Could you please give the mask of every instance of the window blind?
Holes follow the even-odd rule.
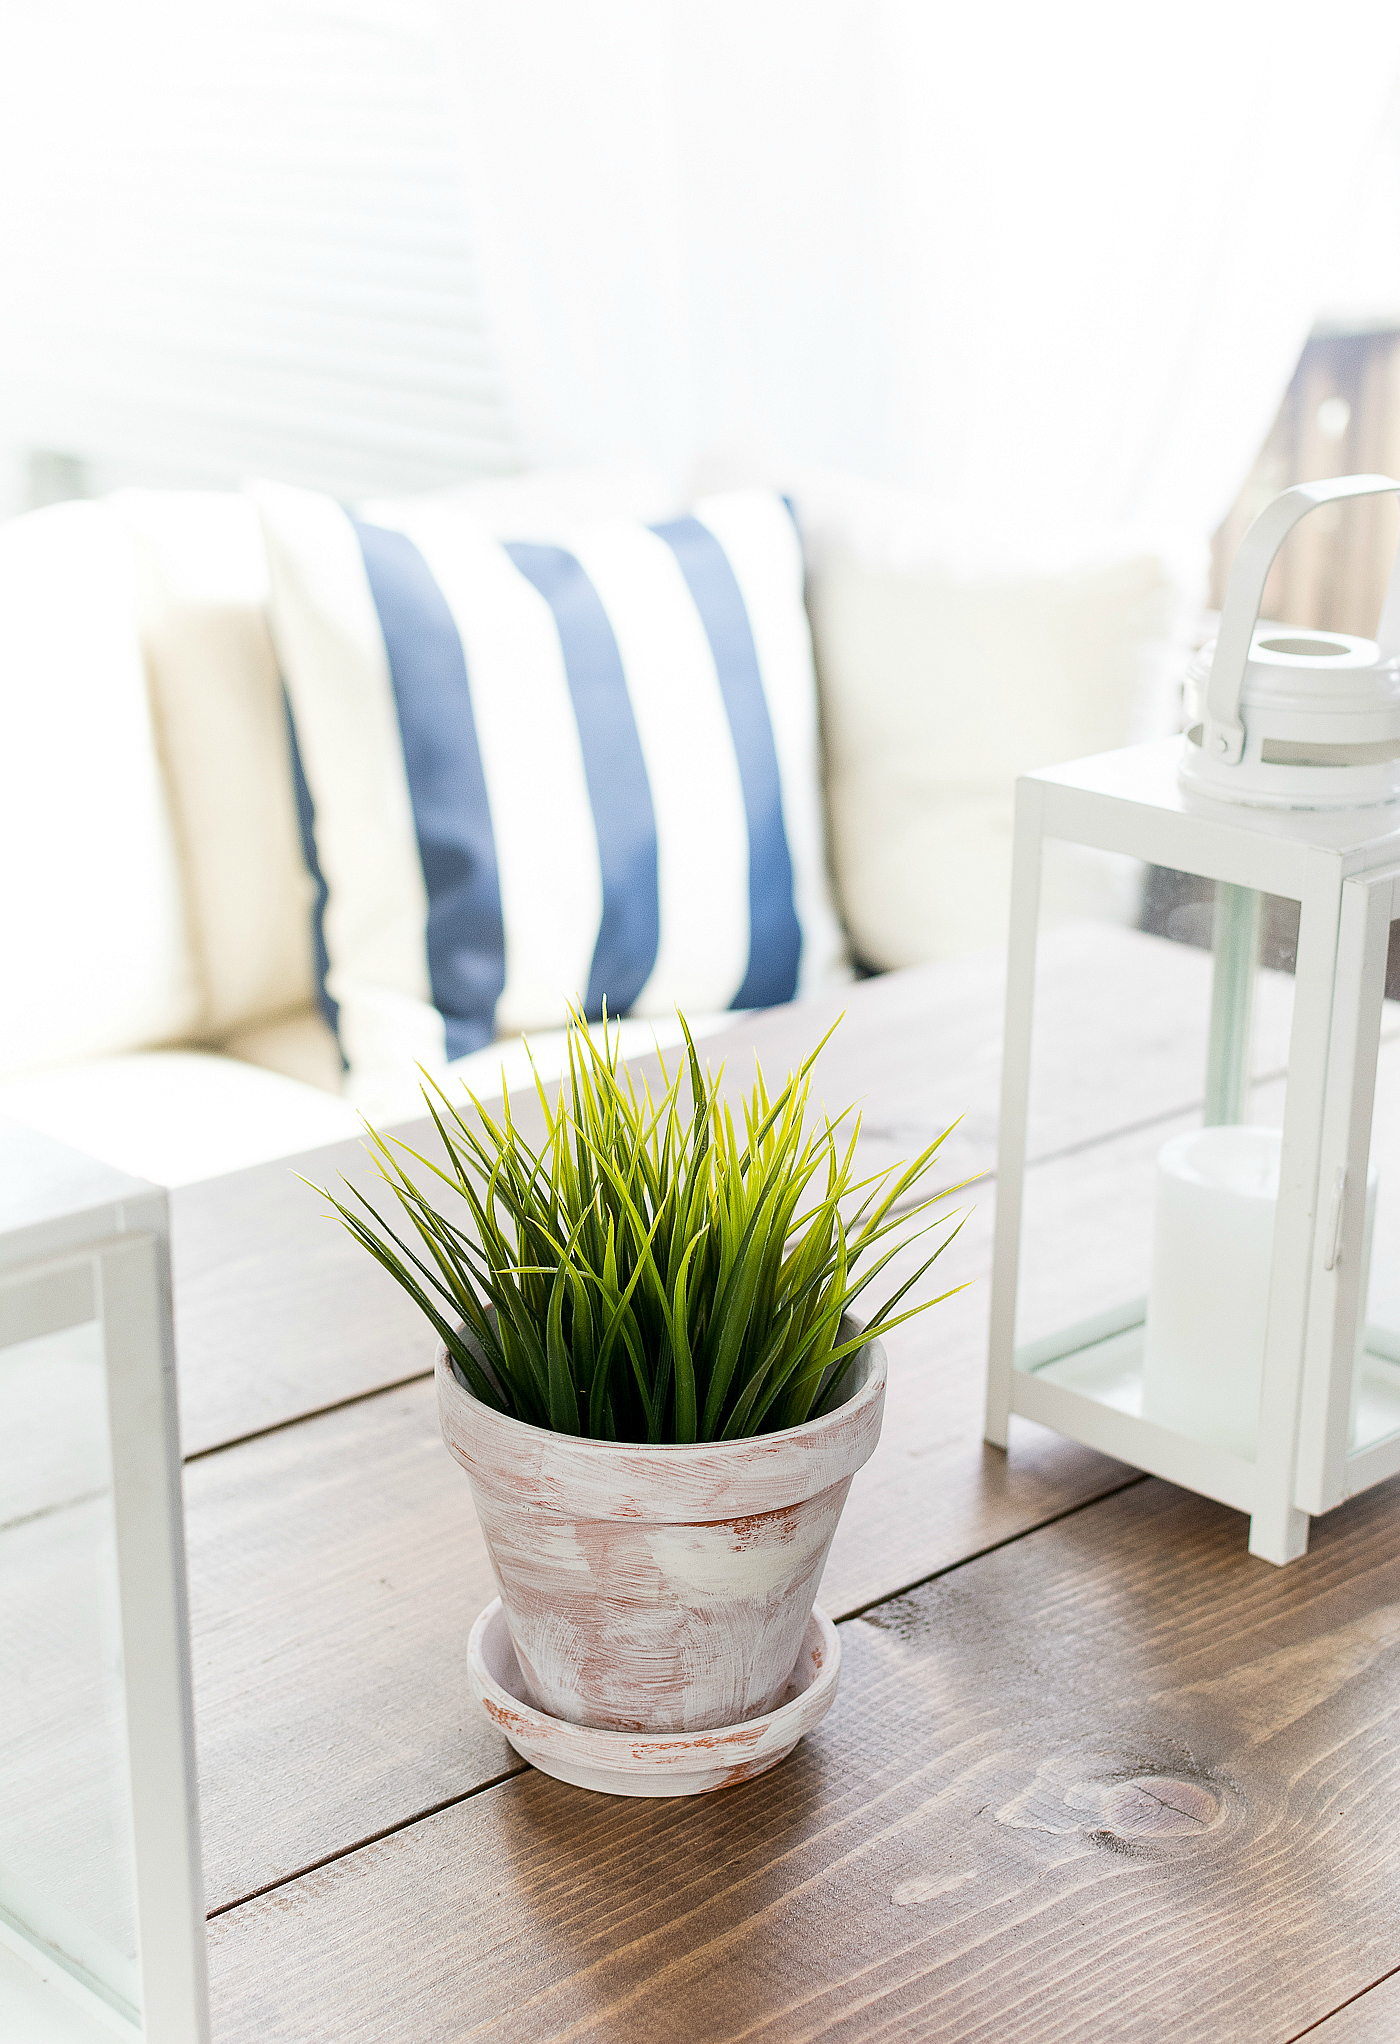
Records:
[[[0,287],[8,306],[0,325],[0,441],[80,462],[91,488],[126,481],[226,484],[252,472],[352,496],[367,491],[430,488],[518,466],[516,438],[487,321],[449,110],[439,86],[435,8],[405,0],[250,0],[112,7],[109,0],[51,0],[12,16],[0,96]]]

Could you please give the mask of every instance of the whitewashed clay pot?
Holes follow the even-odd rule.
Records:
[[[777,1765],[826,1714],[836,1694],[840,1669],[840,1642],[835,1626],[817,1607],[813,1609],[794,1669],[774,1711],[725,1728],[673,1734],[610,1731],[569,1722],[534,1709],[529,1703],[500,1600],[495,1599],[474,1624],[467,1647],[471,1688],[493,1722],[523,1759],[558,1780],[596,1792],[637,1797],[667,1797],[708,1793],[747,1781]]]
[[[852,1358],[845,1401],[826,1416],[783,1431],[728,1442],[663,1446],[600,1442],[547,1431],[493,1411],[474,1398],[440,1345],[436,1371],[442,1431],[449,1449],[466,1470],[496,1575],[519,1668],[533,1705],[557,1719],[613,1731],[682,1733],[734,1726],[774,1710],[788,1685],[812,1612],[818,1582],[851,1480],[876,1448],[883,1410],[887,1364],[881,1344],[873,1340]],[[843,1321],[842,1339],[859,1330]]]

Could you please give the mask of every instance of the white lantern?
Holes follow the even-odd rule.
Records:
[[[1282,1564],[1305,1551],[1309,1518],[1400,1470],[1400,1338],[1381,1323],[1400,1320],[1383,1156],[1372,1169],[1373,1127],[1390,1114],[1384,995],[1389,928],[1400,913],[1400,575],[1393,577],[1375,641],[1258,623],[1265,578],[1285,534],[1316,505],[1400,489],[1395,479],[1363,475],[1288,489],[1258,516],[1240,548],[1216,639],[1187,674],[1187,734],[1029,775],[1018,783],[1000,1132],[986,1439],[1005,1448],[1012,1411],[1250,1514],[1250,1552]],[[1159,1038],[1141,1062],[1143,1122],[1112,1173],[1112,1152],[1099,1145],[1100,1201],[1067,1258],[1073,1202],[1053,1160],[1026,1173],[1028,1114],[1034,1129],[1034,1022],[1042,864],[1068,844],[1214,882],[1211,963],[1161,939],[1127,937],[1140,1011],[1173,974],[1201,987],[1200,1028],[1175,1013],[1135,1018],[1136,1039]],[[1295,978],[1260,965],[1260,930],[1269,898],[1298,904]],[[1084,1280],[1072,1325],[1053,1325],[1026,1304],[1027,1280],[1055,1260],[1057,1298]],[[1193,1090],[1173,1102],[1163,1073],[1194,1053],[1201,1050]],[[1038,1266],[1034,1206],[1039,1181],[1058,1216]],[[1114,990],[1090,980],[1073,994],[1104,1009]],[[1400,1212],[1400,1153],[1392,1148],[1390,1198]],[[1147,963],[1131,945],[1162,945]]]
[[[192,2044],[208,2038],[205,1941],[165,1194],[19,1125],[0,1122],[0,2039]]]

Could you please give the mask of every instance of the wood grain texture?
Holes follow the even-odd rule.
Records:
[[[1308,2034],[1318,2044],[1393,2044],[1400,2035],[1400,1968],[1333,2014]]]
[[[793,1019],[804,1017],[813,1036],[846,1012],[819,1065],[819,1090],[832,1108],[859,1101],[871,1162],[891,1162],[911,1154],[962,1117],[943,1153],[951,1178],[989,1170],[995,1165],[1004,991],[1004,956],[998,951],[889,974],[795,1009],[776,1010],[705,1046],[712,1062],[726,1046],[734,1071],[746,1076],[745,1041],[770,1070],[791,1053]],[[1087,922],[1050,931],[1039,942],[1027,1156],[1033,1160],[1100,1139],[1133,1124],[1184,1111],[1203,1097],[1211,966],[1210,953],[1130,929]],[[1259,977],[1255,1013],[1255,1067],[1260,1076],[1285,1068],[1293,982],[1278,972]]]
[[[465,1641],[474,1615],[497,1592],[466,1484],[438,1439],[433,1384],[427,1379],[189,1464],[185,1479],[209,1907],[227,1904],[493,1778],[512,1762],[466,1696]],[[927,1284],[973,1280],[965,1291],[890,1334],[886,1419],[874,1457],[852,1486],[817,1595],[840,1618],[1132,1480],[1124,1466],[1018,1418],[1007,1457],[980,1441],[992,1203],[984,1199]],[[1048,1230],[1036,1235],[1032,1271],[1043,1273],[1042,1308],[1067,1320],[1103,1304],[1134,1241],[1134,1207],[1119,1196],[1125,1174],[1152,1156],[1161,1133],[1146,1130],[1034,1168],[1031,1182],[1046,1181]]]
[[[170,1196],[172,1269],[182,1442],[187,1456],[430,1370],[434,1337],[417,1309],[327,1215],[326,1205],[296,1174],[333,1185],[342,1173],[367,1186],[370,1178],[361,1144],[351,1141],[174,1191]]]
[[[464,1657],[469,1624],[496,1591],[464,1479],[439,1443],[432,1385],[427,1380],[192,1464],[185,1472],[210,1906],[219,1907],[492,1778],[511,1762],[467,1698]],[[890,1371],[882,1441],[850,1492],[818,1595],[827,1611],[842,1617],[1118,1487],[1132,1477],[1122,1466],[1018,1418],[1007,1457],[980,1443],[992,1203],[984,1198],[938,1273],[975,1279],[967,1290],[887,1337]],[[1177,1122],[1147,1128],[1036,1167],[1029,1173],[1027,1260],[1029,1335],[1124,1297],[1147,1250],[1141,1219],[1156,1148]]]
[[[297,1174],[330,1184],[342,1173],[366,1188],[374,1182],[360,1145],[350,1142],[176,1191],[170,1202],[184,1452],[194,1454],[431,1370],[433,1338],[409,1301],[347,1236]],[[702,1046],[707,1064],[724,1065],[730,1098],[752,1083],[755,1054],[770,1075],[787,1072],[846,1011],[820,1065],[819,1094],[835,1109],[858,1101],[864,1116],[863,1168],[873,1169],[905,1159],[962,1116],[942,1155],[948,1181],[990,1171],[994,1165],[1004,968],[1000,954],[984,954],[846,987],[836,996],[748,1017]],[[1050,934],[1042,944],[1031,1150],[1038,1157],[1186,1109],[1202,1097],[1209,954],[1130,930],[1082,925]],[[1259,1069],[1282,1065],[1290,990],[1282,975],[1265,974],[1257,1004]],[[526,1134],[539,1134],[538,1109],[526,1099],[517,1117]],[[430,1124],[410,1123],[399,1131],[415,1143],[429,1144]],[[654,1075],[655,1059],[641,1059],[633,1069]]]
[[[191,1463],[185,1478],[208,1900],[215,1909],[487,1781],[515,1763],[466,1695],[465,1642],[472,1619],[496,1591],[464,1478],[440,1444],[433,1386],[427,1379]],[[841,1616],[1125,1482],[1123,1467],[1018,1419],[1010,1459],[980,1444],[990,1206],[982,1206],[953,1254],[974,1285],[924,1319],[893,1331],[887,1420],[875,1458],[849,1495],[819,1595]],[[1073,1239],[1095,1238],[1108,1265],[1047,1256],[1067,1315],[1081,1302],[1069,1281],[1112,1279],[1116,1237],[1105,1233],[1101,1184],[1116,1182],[1118,1145],[1089,1170],[1073,1159],[1038,1168],[1060,1181],[1059,1207]],[[29,1672],[26,1702],[51,1728],[71,1717],[71,1744],[49,1740],[60,1772],[102,1727],[89,1699],[66,1679],[51,1695]],[[35,1599],[44,1624],[73,1599]]]
[[[528,1773],[223,1917],[211,1927],[211,1969],[220,2040],[444,2044],[469,2039],[675,2044],[827,2039],[1048,2044],[1107,2039],[1282,2044],[1391,1970],[1400,1951],[1400,1900],[1392,1874],[1400,1844],[1400,1492],[1386,1485],[1323,1521],[1306,1558],[1281,1571],[1246,1556],[1233,1514],[1151,1481],[976,1562],[844,1629],[845,1681],[828,1721],[772,1775],[698,1802],[642,1804],[592,1798]]]
[[[831,1723],[772,1778],[713,1801],[703,1822],[675,1804],[627,1815],[532,1776],[475,1794],[515,1764],[468,1695],[465,1636],[495,1588],[464,1480],[439,1445],[431,1382],[364,1396],[430,1366],[432,1341],[412,1308],[334,1226],[288,1167],[270,1166],[176,1196],[176,1251],[187,1447],[204,1448],[354,1396],[352,1404],[192,1464],[186,1477],[210,1907],[289,1882],[217,1919],[216,1974],[228,2036],[774,2038],[1280,2036],[1294,2035],[1387,1972],[1364,1824],[1357,1863],[1363,1936],[1339,1960],[1341,1834],[1365,1816],[1335,1769],[1322,1805],[1261,1765],[1288,1765],[1289,1726],[1245,1739],[1228,1699],[1242,1668],[1261,1690],[1304,1685],[1306,1722],[1387,1659],[1390,1620],[1368,1604],[1338,1645],[1323,1608],[1376,1571],[1383,1492],[1316,1528],[1312,1557],[1279,1576],[1245,1557],[1243,1521],[1154,1483],[977,1561],[846,1631],[846,1684]],[[1026,1338],[1137,1289],[1152,1157],[1200,1091],[1196,1043],[1209,959],[1129,933],[1102,931],[1046,945],[1047,1035],[1028,1199]],[[892,1337],[884,1438],[850,1494],[820,1593],[834,1615],[858,1610],[1132,1481],[1120,1466],[1018,1420],[1008,1458],[980,1445],[992,1201],[986,1189],[938,1280],[979,1282]],[[850,990],[850,1016],[825,1056],[827,1098],[865,1097],[870,1163],[906,1154],[969,1105],[948,1162],[967,1171],[990,1164],[999,1045],[999,961],[971,960]],[[1278,1993],[1257,2029],[1244,1923],[1291,1922],[1300,1896],[1324,1928],[1291,2029]],[[729,1058],[729,1088],[793,1062],[824,1024],[820,1006],[749,1020],[705,1053]],[[1282,993],[1266,994],[1261,1063],[1278,1053]],[[309,1176],[362,1166],[348,1144],[309,1159]],[[1219,1704],[1172,1702],[1180,1662]],[[1238,1858],[1241,1807],[1272,1825]],[[1225,2000],[1214,1945],[1217,1916],[1233,1957]],[[1325,1570],[1339,1540],[1361,1541],[1362,1559]],[[1354,1779],[1381,1783],[1382,1765],[1368,1746]]]
[[[188,1570],[207,1906],[212,1910],[519,1765],[468,1693],[465,1646],[472,1621],[496,1591],[463,1476],[442,1448],[431,1381],[353,1406],[187,1466],[185,1476]]]
[[[468,1695],[464,1652],[471,1621],[497,1592],[465,1479],[440,1440],[434,1383],[425,1379],[186,1465],[185,1494],[207,1900],[214,1910],[493,1778],[513,1762]],[[981,1283],[893,1334],[882,1443],[851,1489],[818,1595],[827,1611],[839,1617],[1132,1479],[1122,1465],[1018,1419],[1010,1458],[980,1443],[987,1286]]]

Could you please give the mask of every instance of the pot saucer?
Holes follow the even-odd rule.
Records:
[[[539,1770],[571,1785],[614,1795],[671,1797],[711,1792],[754,1777],[779,1763],[826,1714],[838,1689],[841,1653],[836,1627],[824,1613],[814,1607],[784,1699],[773,1711],[738,1724],[690,1733],[637,1733],[598,1729],[553,1717],[530,1704],[499,1597],[478,1616],[467,1644],[472,1691],[517,1753]]]

